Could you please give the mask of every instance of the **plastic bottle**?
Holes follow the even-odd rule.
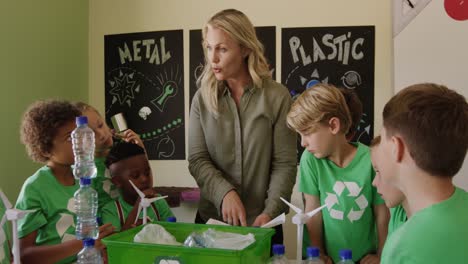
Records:
[[[169,217],[165,220],[168,222],[177,222],[177,221],[176,217]]]
[[[86,116],[80,116],[76,118],[76,123],[77,127],[73,131],[71,135],[74,155],[75,163],[73,167],[73,173],[76,179],[85,178],[92,178],[96,177],[97,171],[94,160],[95,142],[95,137],[94,133],[92,129],[88,127],[88,121]]]
[[[352,260],[352,251],[349,249],[343,249],[339,251],[339,253],[341,260],[336,264],[352,264],[356,263]]]
[[[288,264],[289,262],[289,261],[284,254],[285,254],[285,246],[282,244],[274,244],[272,247],[273,255],[271,259],[270,260],[269,264]]]
[[[320,252],[319,248],[315,247],[307,247],[307,258],[304,262],[304,264],[324,264],[324,263],[320,258]]]
[[[75,211],[77,216],[76,231],[76,235],[77,239],[85,239],[90,238],[97,239],[99,233],[97,220],[96,216],[98,207],[98,201],[97,192],[91,188],[91,178],[80,178],[80,189],[76,191],[74,195],[75,205]]]
[[[83,249],[78,253],[77,258],[77,264],[101,264],[103,263],[102,258],[100,252],[96,249],[94,248],[95,240],[93,239],[86,239],[82,241],[84,246]]]

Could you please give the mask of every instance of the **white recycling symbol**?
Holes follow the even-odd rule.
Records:
[[[345,188],[349,191],[348,197],[356,197],[354,201],[358,206],[360,210],[355,210],[352,208],[347,214],[347,218],[352,222],[359,220],[362,216],[369,203],[364,195],[364,194],[359,195],[362,189],[357,183],[353,182],[348,182],[336,181],[333,187],[334,194],[327,192],[327,196],[325,200],[325,204],[327,204],[327,208],[331,217],[335,219],[342,220],[344,219],[344,212],[333,208],[334,204],[339,204],[338,197],[340,197],[343,192]]]
[[[74,219],[74,215],[66,212],[64,213],[60,213],[60,218],[56,223],[56,229],[57,233],[60,237],[62,242],[63,242],[71,240],[76,239],[75,234],[71,235],[74,233],[75,226]],[[69,212],[75,213],[74,203],[74,199],[73,197],[68,200],[67,204],[67,208]]]

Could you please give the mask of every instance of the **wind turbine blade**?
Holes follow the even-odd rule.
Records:
[[[146,196],[145,195],[142,191],[137,188],[131,180],[128,181],[130,182],[132,186],[138,194],[142,199]]]
[[[141,212],[142,207],[143,206],[139,205],[136,217],[135,218],[134,224],[136,224],[139,217],[140,212]]]
[[[282,214],[278,216],[272,220],[265,224],[260,227],[264,228],[271,228],[281,224],[285,223],[285,213],[282,213]]]
[[[12,207],[12,205],[2,190],[0,190],[0,196],[4,204],[7,209],[11,209]]]
[[[20,210],[21,212],[28,213],[32,213],[38,211],[35,209],[31,209],[33,210]]]
[[[298,214],[302,213],[302,210],[299,208],[293,205],[281,197],[279,198],[285,203],[293,210]]]
[[[3,226],[5,223],[7,219],[6,215],[5,213],[2,219],[0,224],[0,228],[3,228]]]
[[[147,222],[147,207],[144,207],[143,210],[143,224],[144,226]]]
[[[323,209],[324,208],[328,206],[325,204],[323,205],[322,206],[315,209],[311,211],[306,213],[307,219],[311,218],[313,216]]]
[[[161,197],[156,197],[148,199],[147,199],[150,204],[153,203],[153,202],[158,200],[167,198],[169,196],[159,196]]]

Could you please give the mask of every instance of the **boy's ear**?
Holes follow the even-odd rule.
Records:
[[[51,153],[48,151],[43,151],[41,152],[42,156],[46,157],[48,160],[51,156]]]
[[[400,163],[403,159],[406,147],[401,137],[396,136],[392,136],[391,138],[392,146],[392,158],[398,163]]]
[[[330,132],[335,135],[339,133],[341,125],[339,118],[335,117],[330,118],[329,123]]]
[[[116,187],[121,188],[121,183],[119,179],[118,178],[120,177],[111,177],[111,181]]]

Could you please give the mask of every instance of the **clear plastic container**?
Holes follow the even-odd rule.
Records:
[[[273,255],[270,260],[269,263],[270,264],[289,264],[289,261],[285,255],[285,246],[282,244],[274,244],[272,247]]]
[[[83,249],[78,253],[77,258],[77,264],[103,264],[102,257],[99,251],[94,247],[95,241],[94,239],[86,239],[82,241],[84,246]]]
[[[95,178],[97,173],[97,169],[95,165],[94,159],[95,143],[95,137],[94,133],[92,129],[88,127],[88,121],[86,116],[81,116],[76,118],[76,123],[77,127],[73,131],[71,135],[74,155],[75,163],[73,167],[73,173],[76,179],[85,178]]]
[[[349,249],[341,249],[339,252],[339,253],[341,260],[336,264],[352,264],[356,263],[352,260],[352,251]]]
[[[320,258],[320,252],[319,248],[315,247],[307,247],[307,258],[304,262],[304,264],[324,264],[324,263]]]
[[[99,233],[97,219],[96,217],[98,208],[98,196],[96,191],[91,188],[91,178],[80,178],[80,189],[76,191],[74,195],[75,205],[75,211],[77,216],[76,227],[76,235],[77,239],[86,239],[88,238],[97,239]]]

